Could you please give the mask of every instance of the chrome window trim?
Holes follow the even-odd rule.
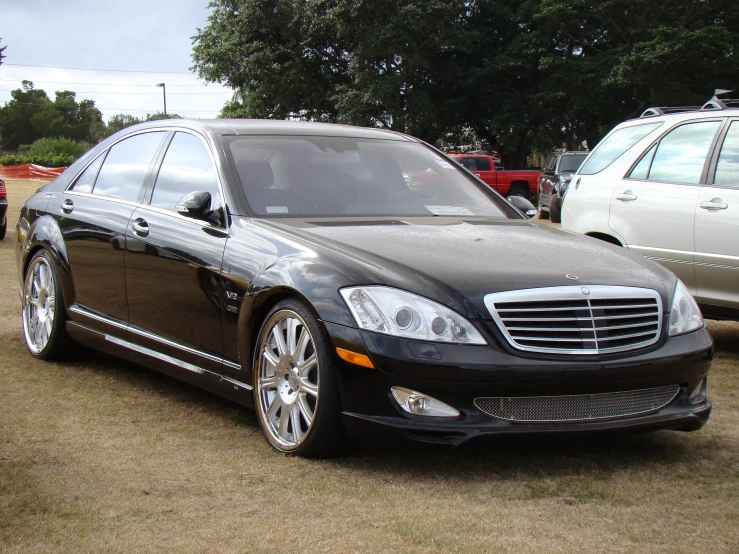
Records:
[[[232,369],[242,370],[240,365],[220,357],[197,350],[180,344],[170,340],[127,324],[120,323],[107,317],[96,314],[80,306],[75,305],[68,309],[71,312],[112,326],[120,329],[128,331],[163,344],[190,354],[198,356],[207,360],[222,364]]]
[[[488,294],[484,296],[484,302],[495,323],[509,344],[517,350],[536,353],[571,355],[596,355],[636,350],[656,344],[661,339],[664,316],[662,298],[655,290],[643,288],[597,285],[567,286],[524,289]],[[653,339],[626,346],[610,348],[599,348],[595,339],[596,349],[564,349],[535,347],[522,345],[517,342],[508,331],[495,307],[496,302],[564,301],[571,300],[602,300],[627,298],[637,296],[656,300],[658,317],[657,330]],[[591,311],[591,317],[577,318],[579,320],[595,321]],[[584,294],[583,289],[589,289],[589,295]]]

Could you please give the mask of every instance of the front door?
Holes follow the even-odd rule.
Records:
[[[223,208],[224,204],[208,147],[198,136],[180,131],[175,133],[166,151],[147,205],[141,206],[132,215],[126,237],[126,286],[128,298],[131,341],[201,368],[221,372],[223,349],[221,284],[220,279],[223,254],[227,238]],[[195,220],[178,214],[175,207],[182,197],[194,191],[208,191],[211,195],[211,207],[221,220],[217,222]]]
[[[629,249],[657,261],[675,273],[693,292],[697,289],[693,264],[694,240],[693,236],[695,209],[705,176],[708,154],[723,120],[688,122],[675,127],[650,148],[614,190],[610,205],[609,226],[624,238]]]
[[[710,304],[739,308],[739,120],[733,120],[730,125],[723,140],[713,177],[700,193],[695,218],[695,268],[698,287],[696,297],[699,302]]]

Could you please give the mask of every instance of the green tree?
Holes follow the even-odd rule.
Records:
[[[106,136],[111,135],[125,128],[135,124],[141,123],[143,120],[129,114],[116,114],[109,119],[106,126]]]
[[[1,46],[0,49],[0,65],[2,65],[2,60],[6,57],[3,53],[7,47],[8,46]],[[2,37],[0,37],[0,42],[2,41]]]
[[[521,167],[531,149],[545,151],[565,143],[571,147],[586,139],[591,147],[614,125],[652,105],[703,104],[716,88],[739,89],[739,2],[730,0],[544,0],[213,0],[208,24],[193,37],[194,70],[207,81],[224,83],[237,90],[233,99],[224,106],[222,115],[233,117],[296,118],[382,127],[406,132],[430,141],[469,129],[502,153],[506,167]]]

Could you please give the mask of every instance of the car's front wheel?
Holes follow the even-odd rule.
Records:
[[[294,300],[286,300],[279,303],[270,311],[260,330],[255,351],[254,370],[254,385],[255,403],[261,427],[270,445],[281,453],[306,457],[325,457],[341,454],[348,445],[342,423],[336,372],[336,362],[328,334],[306,306]]]
[[[39,250],[33,256],[25,273],[22,303],[22,320],[25,342],[30,353],[35,357],[47,360],[58,360],[67,358],[73,353],[76,345],[66,332],[66,316],[61,285],[53,259],[47,250]]]

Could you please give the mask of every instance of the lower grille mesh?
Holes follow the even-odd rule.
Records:
[[[519,397],[481,397],[474,400],[475,406],[484,413],[497,418],[513,421],[533,422],[579,421],[610,418],[641,414],[657,410],[667,405],[675,399],[680,390],[678,385],[632,391],[579,395]]]

